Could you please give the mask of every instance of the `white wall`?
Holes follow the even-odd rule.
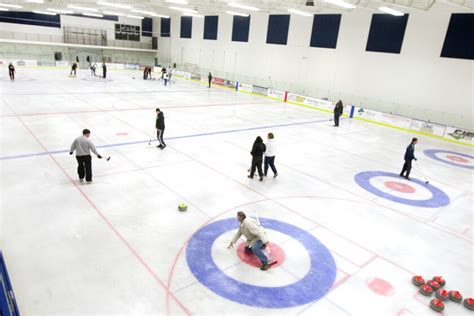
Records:
[[[288,46],[265,44],[268,21],[268,14],[252,14],[248,43],[231,42],[232,26],[232,15],[219,15],[218,41],[202,40],[204,19],[194,18],[192,39],[180,39],[180,16],[173,16],[171,26],[172,38],[159,38],[158,61],[197,64],[204,74],[208,69],[219,75],[247,82],[280,88],[319,97],[340,98],[346,102],[418,118],[474,129],[473,100],[473,85],[474,61],[440,57],[451,13],[466,13],[463,9],[436,3],[429,11],[411,10],[403,43],[401,54],[365,52],[372,14],[377,12],[364,9],[357,9],[349,13],[343,13],[338,38],[337,49],[310,48],[309,44],[313,19],[291,15]],[[159,23],[156,24],[155,32],[159,32]]]

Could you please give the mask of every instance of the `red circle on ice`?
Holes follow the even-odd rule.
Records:
[[[237,249],[237,253],[240,259],[244,262],[250,265],[255,267],[259,267],[262,265],[260,261],[256,255],[252,252],[248,253],[245,252],[245,243],[241,243]],[[270,248],[271,256],[270,261],[278,261],[277,263],[271,266],[271,268],[277,267],[283,263],[285,259],[285,254],[283,250],[277,245],[270,242],[268,246]]]
[[[404,193],[414,193],[415,191],[415,190],[412,186],[396,181],[387,181],[383,183],[386,187],[392,190]]]
[[[462,163],[468,163],[469,161],[469,160],[459,156],[449,155],[447,155],[446,158],[452,161]]]

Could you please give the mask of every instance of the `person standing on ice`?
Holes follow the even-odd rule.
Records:
[[[9,72],[9,76],[12,81],[15,79],[15,68],[11,62],[10,61],[8,68]]]
[[[169,80],[169,76],[168,73],[165,73],[163,78],[164,80],[164,84],[166,87]]]
[[[247,178],[253,179],[254,174],[256,169],[258,170],[259,177],[260,177],[259,181],[263,181],[263,173],[262,169],[263,155],[266,150],[266,147],[261,137],[259,136],[258,136],[255,141],[253,145],[251,153],[252,157],[252,163],[251,167],[250,174]]]
[[[212,87],[211,86],[211,84],[213,77],[211,73],[212,72],[209,72],[208,77],[208,88]]]
[[[266,148],[264,158],[264,175],[266,178],[268,171],[269,167],[271,168],[274,174],[274,178],[278,177],[278,173],[276,168],[274,164],[275,158],[275,153],[274,134],[269,132],[267,136],[268,140],[265,144]]]
[[[404,157],[405,162],[403,166],[402,170],[400,174],[401,177],[405,177],[408,180],[410,180],[409,176],[412,166],[412,160],[416,160],[418,159],[414,156],[415,146],[417,144],[418,140],[417,138],[413,138],[411,143],[410,144],[406,149],[406,151]]]
[[[72,76],[72,75],[76,76],[77,63],[73,63],[71,69],[70,75]]]
[[[339,118],[343,113],[343,104],[341,100],[339,100],[336,104],[334,110],[334,117],[335,125],[333,126],[338,127],[339,125]]]
[[[159,108],[156,108],[156,114],[157,114],[155,127],[157,130],[157,138],[160,144],[156,147],[163,150],[166,146],[166,145],[164,142],[163,137],[165,126],[164,115],[162,111],[161,112]]]
[[[107,67],[104,61],[102,66],[103,72],[103,79],[106,79],[107,71]]]
[[[254,219],[248,218],[244,212],[240,211],[237,214],[237,219],[240,224],[239,228],[237,232],[230,243],[228,249],[232,248],[239,238],[243,235],[246,237],[245,250],[247,252],[253,252],[258,258],[263,265],[259,268],[263,271],[267,270],[270,266],[278,262],[275,261],[269,262],[268,256],[264,253],[264,249],[269,245],[268,239],[266,235],[266,232],[263,227],[258,224]]]
[[[91,133],[89,129],[84,129],[81,136],[76,138],[73,142],[70,149],[70,156],[76,151],[76,157],[78,164],[77,170],[80,182],[83,182],[85,176],[87,184],[92,182],[92,175],[91,150],[100,160],[103,157],[96,150],[95,146],[89,138]]]

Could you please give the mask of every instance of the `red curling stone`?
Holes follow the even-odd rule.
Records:
[[[442,276],[436,276],[431,279],[436,282],[440,285],[440,287],[444,287],[446,283],[446,282]]]
[[[426,284],[430,286],[434,291],[438,290],[440,288],[440,284],[438,282],[431,280],[427,281]]]
[[[463,301],[463,305],[470,310],[474,310],[474,299],[472,298],[467,298]]]
[[[425,284],[424,284],[420,286],[419,291],[422,294],[427,296],[431,296],[433,294],[433,290],[429,285]]]
[[[442,312],[444,310],[445,306],[443,302],[441,300],[437,299],[434,299],[430,301],[430,307],[434,310],[438,312]]]
[[[460,292],[456,291],[449,291],[448,294],[449,294],[449,298],[453,301],[458,302],[458,303],[462,301],[462,296]]]
[[[422,276],[413,276],[412,279],[412,283],[416,286],[420,286],[426,283],[425,282],[425,281]]]
[[[447,301],[449,298],[448,290],[447,292],[446,290],[439,288],[435,293],[436,298],[437,298],[443,301]]]

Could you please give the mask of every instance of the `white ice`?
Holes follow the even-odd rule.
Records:
[[[19,308],[23,315],[308,315],[434,315],[428,306],[430,298],[420,296],[410,280],[416,273],[428,278],[439,274],[447,280],[446,289],[460,291],[466,297],[473,297],[473,170],[443,164],[424,155],[423,149],[442,149],[473,155],[472,148],[422,136],[415,150],[419,160],[412,170],[412,177],[424,181],[421,170],[434,186],[444,191],[452,201],[448,206],[436,208],[412,207],[381,198],[361,188],[353,179],[361,171],[383,171],[399,173],[405,148],[415,134],[345,118],[339,128],[333,128],[330,114],[257,96],[179,79],[168,88],[158,81],[142,81],[140,72],[109,70],[110,81],[89,80],[89,71],[80,70],[77,78],[70,78],[66,69],[17,69],[17,81],[10,82],[3,67],[0,79],[1,91],[1,186],[0,247],[6,260]],[[191,272],[186,261],[186,243],[200,227],[221,219],[234,218],[237,210],[257,211],[261,218],[270,218],[294,225],[312,234],[329,249],[337,265],[336,283],[324,297],[312,303],[284,309],[266,309],[238,303],[219,296],[200,283]],[[225,249],[234,229],[210,244],[215,261],[228,275],[243,282],[263,286],[282,286],[296,282],[308,271],[310,261],[305,249],[289,236],[269,229],[269,238],[283,249],[287,256],[284,266],[263,272],[240,261],[235,251]],[[261,182],[246,178],[251,157],[249,151],[256,136],[263,136],[272,131],[278,146],[276,160],[279,176],[274,180],[272,172]],[[111,161],[93,159],[94,183],[89,185],[79,183],[76,172],[76,160],[67,153],[72,141],[84,128],[92,129],[91,138],[103,156],[111,156]],[[156,106],[163,110],[166,120],[165,140],[169,146],[163,151],[147,144],[153,132]],[[444,315],[468,315],[469,311],[460,304],[448,301]],[[408,198],[425,199],[431,195],[421,187]],[[188,212],[178,212],[177,204],[187,202]]]

